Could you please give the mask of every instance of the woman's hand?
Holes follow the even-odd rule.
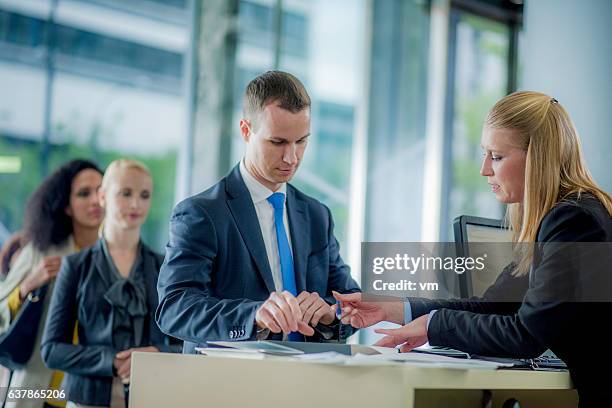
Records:
[[[50,256],[44,258],[37,264],[32,273],[31,273],[24,279],[20,285],[20,296],[22,301],[26,298],[29,293],[41,287],[49,282],[56,277],[60,269],[61,263],[61,257],[57,256]]]
[[[133,348],[121,351],[122,352],[117,353],[113,362],[113,365],[116,371],[117,375],[121,380],[123,384],[130,384],[131,364],[131,354],[134,352],[160,352],[157,348],[153,346],[148,346],[150,347]]]
[[[428,341],[427,332],[427,324],[429,315],[423,315],[410,323],[400,328],[394,329],[378,329],[374,332],[387,335],[373,345],[375,346],[390,347],[395,347],[401,344],[400,352],[408,352],[415,348],[424,344]]]
[[[342,313],[341,320],[343,324],[349,324],[356,328],[361,328],[368,327],[383,321],[388,321],[399,324],[403,324],[403,301],[396,298],[382,298],[378,301],[363,301],[361,293],[341,294],[334,291],[332,293],[335,299],[339,301]]]

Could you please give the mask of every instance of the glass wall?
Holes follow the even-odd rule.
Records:
[[[365,241],[419,241],[421,236],[421,222],[426,132],[429,28],[428,6],[422,1],[387,0],[373,2],[373,24],[370,84],[370,104],[368,134],[368,159],[367,192],[365,223]]]
[[[495,102],[507,94],[511,75],[509,71],[511,52],[511,30],[507,24],[457,9],[452,9],[450,14],[449,33],[449,57],[445,142],[445,166],[441,218],[441,240],[453,241],[452,222],[455,217],[462,215],[470,215],[498,219],[503,217],[503,206],[498,203],[485,180],[479,173],[482,162],[482,151],[480,144],[483,123],[488,112]]]
[[[40,1],[31,7],[20,7],[19,1],[6,1],[0,8],[0,96],[0,156],[19,162],[19,171],[0,173],[0,188],[3,198],[0,202],[0,230],[13,231],[21,227],[25,200],[41,180],[63,162],[76,157],[92,158],[102,168],[117,157],[129,157],[143,161],[152,171],[154,182],[153,206],[143,232],[145,241],[160,252],[166,243],[168,219],[174,199],[177,152],[186,135],[186,119],[184,93],[184,61],[189,42],[190,11],[185,1],[159,2],[140,0],[138,10],[123,7],[116,1],[58,1]]]
[[[312,121],[308,147],[303,162],[292,183],[301,190],[325,203],[331,210],[336,224],[335,233],[341,244],[341,254],[346,257],[346,245],[348,222],[350,174],[353,140],[358,104],[363,103],[359,98],[363,81],[366,0],[344,1],[340,0],[292,1],[268,1],[242,0],[239,4],[239,27],[236,65],[233,130],[232,157],[228,170],[240,160],[244,151],[244,144],[240,136],[238,124],[242,114],[242,96],[249,81],[257,75],[271,69],[281,69],[295,74],[306,85],[312,100]],[[276,23],[280,13],[280,26]]]

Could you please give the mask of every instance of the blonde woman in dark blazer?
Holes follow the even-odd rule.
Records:
[[[141,241],[140,232],[150,209],[153,185],[149,170],[140,162],[123,159],[111,162],[106,171],[99,194],[100,201],[106,212],[101,238],[89,249],[65,258],[57,280],[42,342],[42,353],[45,363],[51,368],[66,371],[65,389],[69,407],[125,407],[131,368],[131,353],[135,351],[153,352],[170,350],[170,338],[161,333],[154,321],[154,314],[158,303],[156,283],[163,256],[154,252]],[[72,330],[78,320],[78,346],[72,343]]]
[[[486,178],[497,200],[508,205],[508,218],[518,250],[515,267],[503,273],[487,292],[507,293],[514,285],[512,281],[525,280],[525,291],[509,304],[488,298],[463,300],[438,300],[410,298],[396,302],[363,302],[359,295],[336,295],[343,305],[344,321],[361,328],[385,320],[405,325],[397,329],[379,329],[378,333],[387,335],[376,344],[390,347],[401,345],[401,351],[408,351],[427,342],[436,346],[445,346],[480,355],[517,358],[535,358],[547,349],[551,350],[567,364],[582,407],[609,406],[612,398],[608,377],[600,373],[612,364],[612,356],[606,351],[599,352],[587,346],[589,342],[600,343],[612,313],[611,243],[612,239],[612,197],[595,183],[586,166],[577,132],[568,114],[558,101],[542,93],[524,91],[511,94],[497,102],[488,115],[483,131],[481,142],[484,151],[481,175]]]

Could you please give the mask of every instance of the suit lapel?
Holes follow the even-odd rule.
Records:
[[[239,165],[236,165],[226,180],[226,186],[229,197],[228,205],[245,244],[248,249],[269,292],[275,291],[275,287],[259,223],[253,202],[239,171]]]
[[[297,292],[299,293],[306,290],[306,273],[307,259],[310,249],[309,245],[310,225],[306,204],[303,200],[296,198],[295,190],[291,185],[287,185],[287,207],[294,262],[294,271],[296,279]]]

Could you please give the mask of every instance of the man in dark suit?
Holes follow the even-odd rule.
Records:
[[[162,331],[185,341],[184,352],[193,352],[194,348],[210,340],[248,340],[269,338],[316,341],[333,339],[342,340],[353,332],[351,328],[340,325],[336,317],[332,290],[344,293],[359,292],[358,284],[351,278],[349,268],[340,257],[338,243],[333,234],[333,220],[327,207],[288,184],[300,165],[310,133],[310,99],[302,83],[292,75],[277,71],[270,71],[255,78],[247,86],[244,101],[244,114],[239,126],[246,145],[245,157],[226,177],[213,187],[178,204],[172,214],[169,240],[158,283],[159,305],[156,315],[157,322]]]

